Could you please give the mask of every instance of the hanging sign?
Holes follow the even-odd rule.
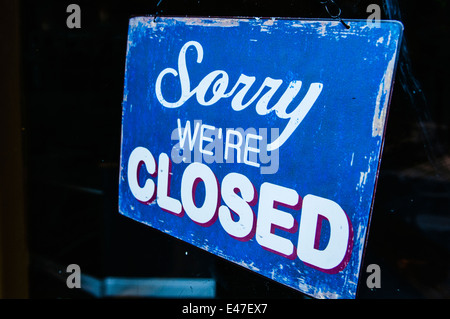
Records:
[[[119,209],[122,214],[316,298],[355,298],[374,196],[399,45],[403,28],[399,22],[383,22],[372,25],[360,20],[348,20],[349,30],[337,21],[327,20],[191,18],[157,17],[134,17],[129,24],[124,93],[119,198]]]

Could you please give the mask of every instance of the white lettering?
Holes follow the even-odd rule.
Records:
[[[252,139],[257,140],[262,140],[262,136],[261,136],[254,134],[247,134],[246,137],[244,152],[244,163],[255,167],[260,167],[260,164],[256,162],[251,162],[253,161],[248,160],[248,156],[249,152],[260,153],[260,152],[259,148],[250,147],[249,145],[249,141]]]
[[[191,130],[190,121],[186,121],[186,125],[182,134],[181,129],[181,124],[180,119],[177,119],[178,131],[180,143],[180,148],[184,148],[186,137],[188,138],[189,142],[189,149],[192,151],[194,147],[195,140],[200,126],[200,123],[196,122],[195,127],[193,135],[191,134]]]
[[[221,185],[221,192],[224,203],[228,206],[222,205],[219,209],[219,219],[222,226],[229,235],[236,239],[244,241],[249,239],[254,236],[254,231],[256,218],[250,205],[255,205],[254,201],[257,197],[256,191],[250,180],[244,175],[236,173],[229,173],[224,178]],[[238,220],[234,220],[232,216],[233,213],[238,215]],[[237,192],[241,193],[240,197]]]
[[[191,91],[190,80],[186,64],[186,53],[189,47],[193,46],[197,52],[197,63],[201,63],[203,59],[203,48],[199,42],[193,41],[189,41],[181,48],[178,59],[178,71],[172,68],[165,68],[157,77],[155,88],[156,97],[163,106],[169,108],[176,108],[181,106],[191,97],[195,94],[197,101],[200,105],[207,106],[214,104],[223,98],[227,98],[233,95],[243,83],[243,87],[234,96],[231,102],[232,109],[236,111],[240,111],[244,109],[254,102],[259,97],[255,107],[257,114],[264,116],[274,111],[279,118],[284,119],[288,119],[288,123],[276,140],[267,145],[267,150],[272,151],[277,149],[282,146],[293,133],[307,115],[311,108],[318,98],[323,88],[323,83],[312,83],[309,88],[306,94],[300,103],[291,113],[285,112],[299,92],[302,85],[302,81],[291,81],[286,90],[277,103],[271,108],[268,107],[270,101],[283,82],[283,80],[266,77],[257,92],[251,97],[247,103],[243,104],[244,99],[249,90],[256,80],[256,77],[241,74],[233,88],[227,93],[225,93],[229,83],[229,76],[225,71],[221,70],[213,71],[204,77],[199,83],[197,87]],[[178,101],[174,102],[169,102],[165,100],[161,89],[162,79],[169,74],[179,78],[181,89],[181,95]],[[209,101],[205,100],[206,92],[211,88],[213,95]],[[270,89],[260,97],[265,88]]]
[[[197,51],[197,63],[201,63],[203,59],[203,48],[199,42],[193,41],[189,41],[181,48],[178,60],[178,64],[179,74],[175,69],[171,68],[167,68],[162,71],[158,76],[156,81],[155,90],[156,96],[159,101],[164,107],[169,108],[176,108],[184,104],[195,92],[196,90],[190,91],[190,83],[189,76],[186,65],[186,61],[185,57],[187,49],[191,46],[195,47]],[[176,77],[178,74],[180,78],[181,90],[181,95],[180,99],[176,102],[171,103],[166,101],[163,97],[161,90],[161,86],[162,78],[169,73]]]
[[[149,150],[143,147],[136,147],[132,152],[129,157],[127,173],[129,187],[134,197],[141,202],[145,203],[149,203],[153,201],[155,197],[156,192],[156,186],[153,180],[147,179],[143,187],[139,186],[139,175],[141,166],[145,164],[146,169],[148,173],[152,175],[156,173],[156,164],[155,160],[153,156]]]
[[[152,153],[144,147],[136,147],[130,155],[127,168],[128,184],[134,197],[143,204],[152,203],[157,194],[156,204],[165,211],[181,217],[186,213],[193,222],[204,227],[212,225],[218,217],[224,230],[232,237],[241,241],[248,241],[255,236],[259,245],[265,249],[290,259],[297,257],[308,266],[326,273],[337,273],[347,266],[353,247],[353,231],[351,222],[344,210],[334,201],[309,194],[302,201],[296,190],[266,182],[260,186],[259,196],[251,181],[244,175],[232,172],[224,176],[221,187],[214,173],[207,165],[196,162],[189,164],[185,169],[181,178],[181,201],[170,196],[170,186],[171,164],[169,157],[164,152],[159,155],[158,169]],[[151,178],[147,178],[143,187],[139,184],[139,175],[143,165],[153,178],[157,177],[157,187]],[[299,211],[301,207],[300,224],[286,209]],[[298,232],[297,248],[286,233],[292,234]],[[204,194],[196,194],[199,183],[203,183]],[[328,224],[326,235],[322,233],[322,224],[326,220]],[[252,209],[259,197],[257,218]],[[204,197],[202,204],[198,203],[198,197]],[[286,208],[281,211],[280,206]]]
[[[199,151],[204,154],[211,156],[215,154],[211,151],[208,151],[204,149],[203,148],[203,142],[206,141],[212,143],[214,140],[210,137],[206,137],[204,134],[204,130],[206,129],[215,132],[216,128],[215,127],[210,125],[203,124],[201,125],[200,136]]]
[[[258,209],[258,214],[256,234],[256,240],[261,246],[280,255],[290,258],[294,257],[295,248],[290,240],[274,234],[274,226],[289,232],[296,231],[296,222],[291,214],[277,209],[278,204],[294,207],[298,205],[300,198],[296,191],[292,189],[265,182],[261,185]]]
[[[187,215],[196,223],[203,226],[208,226],[214,223],[219,203],[219,185],[216,177],[210,168],[205,164],[194,162],[187,166],[183,174],[181,184],[181,196],[182,204]],[[199,207],[196,205],[195,198],[196,188],[199,182],[204,182],[205,193],[203,205]]]
[[[229,128],[226,132],[225,149],[224,159],[227,160],[229,155],[229,149],[232,148],[236,149],[237,157],[236,163],[240,163],[241,155],[241,147],[243,140],[242,136],[239,131],[234,130]],[[230,139],[231,135],[237,136],[238,140],[236,144],[232,144]]]
[[[170,197],[170,184],[171,164],[170,160],[167,154],[161,153],[159,157],[158,168],[158,176],[157,181],[158,185],[157,190],[157,203],[160,208],[171,213],[178,215],[182,213],[182,206],[179,200]]]
[[[352,238],[350,222],[346,214],[338,204],[328,199],[312,195],[306,195],[303,200],[301,218],[299,229],[298,246],[297,253],[299,258],[306,263],[325,272],[334,273],[340,271],[346,264],[348,255],[351,250]],[[330,225],[330,234],[327,246],[324,250],[319,250],[317,243],[320,239],[320,225],[317,225],[320,219],[320,215],[326,218]]]

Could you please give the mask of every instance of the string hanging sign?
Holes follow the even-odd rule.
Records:
[[[122,135],[119,193],[119,211],[124,215],[316,298],[355,298],[358,280],[376,187],[393,79],[403,27],[398,21],[384,21],[376,28],[361,20],[346,20],[346,27],[338,20],[262,19],[228,18],[133,17],[129,24],[123,104]]]

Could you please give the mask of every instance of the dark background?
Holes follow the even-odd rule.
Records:
[[[68,289],[65,283],[67,264],[79,264],[83,273],[100,278],[109,276],[132,277],[178,277],[215,278],[217,298],[305,298],[302,294],[120,215],[117,210],[117,196],[120,150],[121,116],[128,20],[132,15],[148,15],[160,11],[161,15],[330,18],[318,0],[298,1],[245,1],[165,0],[157,7],[157,1],[55,0],[22,0],[18,2],[19,40],[20,108],[26,247],[28,254],[27,269],[27,295],[32,298],[91,298],[84,290]],[[386,138],[371,225],[358,291],[358,298],[450,298],[450,166],[449,137],[450,112],[447,94],[450,90],[448,41],[449,37],[448,1],[395,1],[335,1],[341,7],[343,19],[365,19],[370,15],[365,10],[372,2],[382,7],[382,19],[401,20],[405,28],[386,134]],[[367,289],[365,268],[374,263],[381,266],[381,289]],[[81,7],[81,29],[68,29],[66,8],[72,2]]]

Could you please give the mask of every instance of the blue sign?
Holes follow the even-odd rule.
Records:
[[[398,21],[373,23],[357,20],[348,20],[349,30],[337,21],[264,19],[186,18],[160,17],[137,17],[130,20],[128,38],[123,106],[122,139],[119,194],[119,210],[124,215],[316,298],[355,298],[374,196],[397,57],[403,27]]]

